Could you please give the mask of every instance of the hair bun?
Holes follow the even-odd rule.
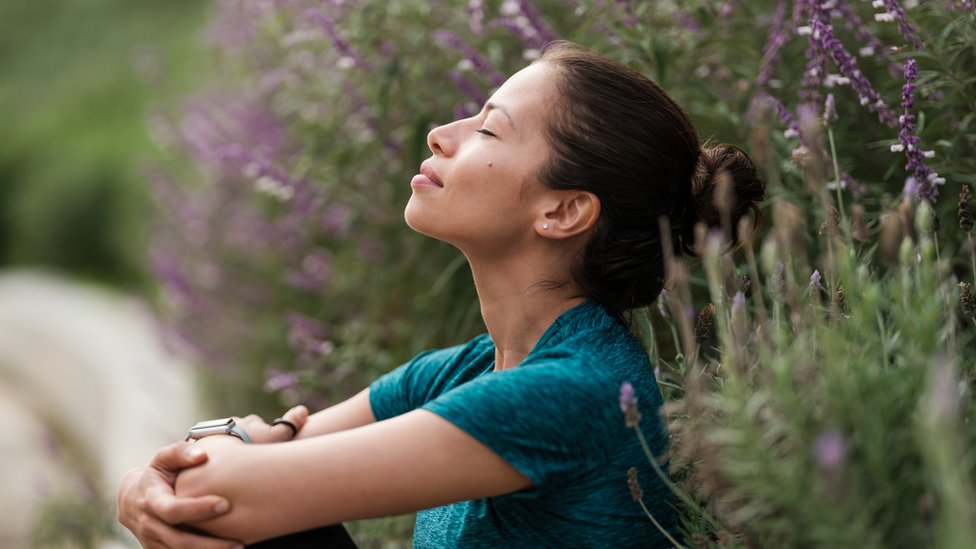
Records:
[[[757,219],[762,218],[757,205],[764,197],[764,185],[758,177],[754,163],[743,150],[733,145],[722,144],[712,147],[702,147],[698,162],[691,183],[691,200],[681,224],[681,250],[690,255],[694,255],[695,227],[700,221],[710,227],[721,227],[723,215],[728,215],[733,231],[742,217],[752,211]],[[735,244],[738,235],[733,234],[732,239]]]

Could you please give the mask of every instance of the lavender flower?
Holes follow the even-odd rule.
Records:
[[[849,28],[853,30],[860,43],[864,44],[859,50],[859,56],[864,57],[876,56],[883,62],[887,64],[893,76],[900,76],[902,67],[891,59],[887,48],[871,31],[845,0],[835,0],[835,8],[836,12]]]
[[[633,428],[638,426],[641,418],[637,405],[638,400],[635,394],[634,387],[628,382],[623,382],[620,387],[619,404],[621,411],[625,417],[625,423],[628,428]]]
[[[278,392],[297,387],[300,381],[298,373],[292,372],[287,372],[278,368],[272,367],[267,370],[265,379],[264,388],[267,392]]]
[[[814,443],[814,457],[816,465],[822,470],[828,472],[836,471],[842,466],[847,453],[847,445],[843,434],[836,430],[828,430],[817,437]]]
[[[779,61],[781,56],[780,51],[789,39],[789,31],[784,26],[786,7],[786,0],[781,0],[777,7],[767,41],[763,48],[761,64],[758,76],[756,82],[757,87],[761,89],[766,87],[772,77],[773,71]]]
[[[522,39],[528,47],[527,52],[539,52],[546,44],[559,38],[545,22],[529,0],[506,0],[502,5],[500,11],[503,17],[498,18],[490,22],[490,27],[504,27]]]
[[[844,46],[833,34],[832,28],[821,20],[811,20],[812,42],[817,42],[824,51],[829,54],[842,74],[850,79],[851,85],[858,94],[862,105],[866,105],[871,112],[875,112],[883,123],[894,126],[896,120],[895,114],[874,89],[868,79],[858,68],[856,59],[848,52]]]
[[[623,382],[620,387],[619,404],[621,412],[625,414],[633,407],[637,406],[637,399],[635,395],[635,390],[631,383],[627,382]]]
[[[912,46],[917,52],[925,48],[918,37],[917,30],[913,24],[907,20],[905,12],[897,0],[876,0],[872,3],[877,7],[884,7],[886,11],[882,14],[876,14],[875,19],[879,21],[897,22],[899,30],[902,35]],[[879,16],[885,16],[880,19]]]
[[[830,127],[838,120],[834,95],[828,92],[825,102],[823,118],[824,126],[826,127]]]
[[[505,80],[505,76],[496,69],[482,56],[462,39],[450,31],[439,29],[433,32],[434,38],[443,44],[458,50],[470,61],[476,71],[480,73],[488,76],[492,86],[500,86]]]
[[[799,92],[799,96],[802,101],[816,104],[820,103],[820,90],[827,73],[827,65],[825,49],[815,32],[815,26],[827,26],[829,19],[829,15],[819,0],[807,0],[797,2],[802,14],[806,15],[809,25],[797,28],[797,34],[811,36],[805,54],[807,61],[806,68],[804,72],[803,84]]]
[[[484,25],[485,9],[484,0],[469,0],[467,9],[469,18],[469,28],[474,35],[479,36],[484,33]]]
[[[819,290],[821,286],[822,276],[819,270],[815,270],[811,275],[809,281],[809,287],[811,291]]]
[[[366,71],[371,70],[371,66],[340,33],[333,19],[324,12],[315,8],[310,8],[305,11],[306,18],[322,27],[328,37],[329,37],[337,51],[344,57],[352,60],[356,67]]]
[[[930,151],[922,151],[919,145],[920,139],[916,134],[917,126],[916,117],[912,112],[914,105],[914,93],[916,89],[917,63],[914,58],[909,58],[905,64],[904,76],[906,81],[903,87],[902,93],[904,113],[899,119],[900,128],[899,135],[899,144],[891,146],[894,152],[904,152],[908,161],[905,168],[911,175],[912,185],[917,187],[917,192],[919,197],[933,204],[939,194],[936,186],[945,184],[945,179],[940,177],[925,164],[925,158],[935,155]],[[908,196],[909,180],[905,179],[906,196]]]

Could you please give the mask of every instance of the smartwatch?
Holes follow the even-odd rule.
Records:
[[[233,436],[240,439],[245,443],[250,443],[251,441],[245,430],[237,426],[233,418],[224,418],[222,419],[210,420],[197,423],[190,428],[186,440],[197,440],[211,435],[220,434],[225,434]]]

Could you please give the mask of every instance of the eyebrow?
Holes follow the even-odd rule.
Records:
[[[502,106],[488,101],[485,105],[485,111],[486,115],[493,110],[497,110],[503,114],[508,120],[510,126],[515,130],[515,126],[514,122],[509,114],[506,109]]]

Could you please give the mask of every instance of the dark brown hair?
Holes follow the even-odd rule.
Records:
[[[550,64],[556,69],[557,98],[547,120],[545,132],[553,153],[538,175],[544,184],[554,189],[577,189],[593,193],[601,201],[601,215],[574,268],[573,277],[586,294],[620,319],[624,311],[652,303],[662,289],[665,269],[659,218],[668,218],[675,252],[693,253],[694,227],[699,221],[711,226],[721,225],[721,215],[713,197],[719,173],[727,173],[732,185],[731,227],[750,210],[758,214],[757,202],[764,197],[764,188],[749,157],[739,148],[727,144],[703,149],[696,129],[683,109],[656,84],[630,68],[566,41],[549,44],[538,62]]]

